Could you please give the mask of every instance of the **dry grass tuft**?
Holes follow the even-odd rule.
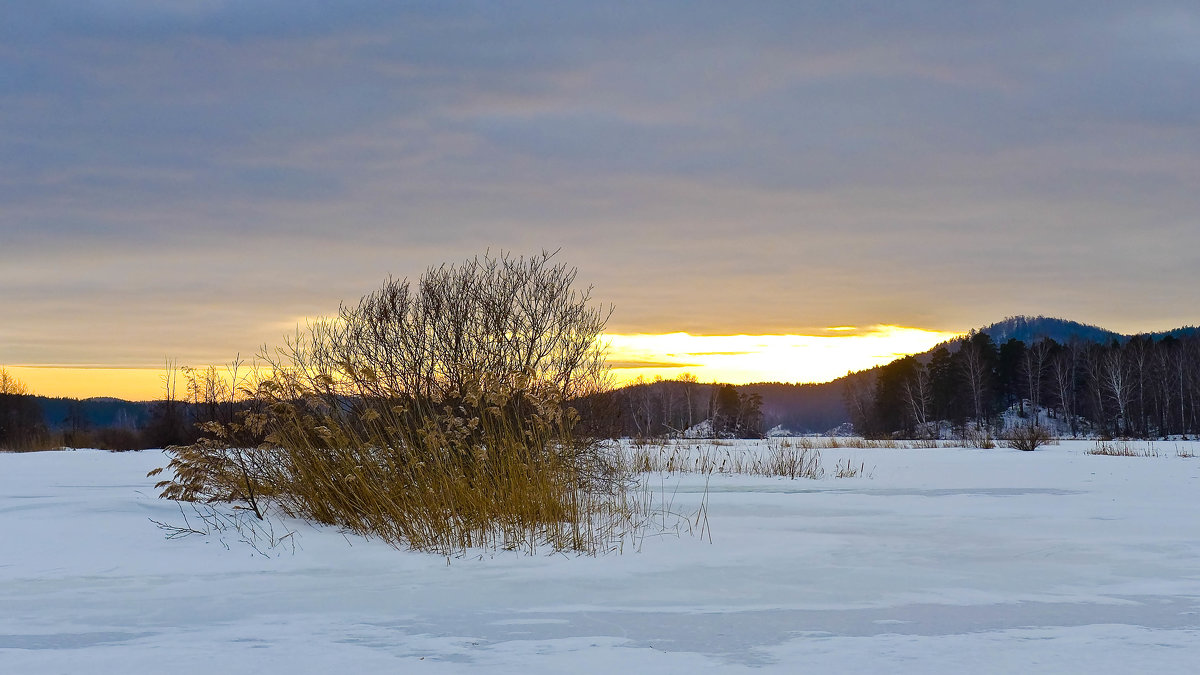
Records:
[[[764,443],[715,443],[710,441],[664,442],[654,445],[637,442],[617,446],[623,469],[631,473],[751,475],[775,477],[820,479],[826,476],[820,449],[902,447],[896,441],[863,441],[859,439],[813,438],[802,437],[770,440]],[[833,475],[840,478],[866,475],[865,465],[854,466],[847,459],[844,467],[840,462]]]
[[[821,478],[824,474],[819,450],[801,445],[791,443],[785,440],[770,443],[767,451],[761,462],[755,464],[753,472],[760,475],[779,476],[794,479],[798,477],[816,479]]]
[[[1162,455],[1153,443],[1147,443],[1145,449],[1138,449],[1131,441],[1124,440],[1120,441],[1097,441],[1094,447],[1088,450],[1086,454],[1095,455],[1130,457],[1161,457]]]
[[[856,465],[848,459],[837,461],[834,474],[838,478],[850,478],[861,477],[870,478],[873,474],[865,469],[865,463],[860,463]]]
[[[963,434],[962,439],[964,447],[984,449],[992,449],[997,446],[991,432],[986,426],[980,425],[969,425]]]

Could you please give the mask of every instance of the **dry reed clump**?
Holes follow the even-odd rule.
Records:
[[[781,476],[793,479],[799,477],[817,479],[823,477],[824,473],[819,450],[801,445],[795,445],[787,441],[778,441],[770,444],[768,450],[761,464],[756,464],[754,473],[765,475]]]
[[[1086,451],[1087,454],[1096,455],[1128,457],[1161,457],[1162,455],[1156,446],[1152,443],[1147,443],[1145,448],[1139,449],[1132,443],[1126,440],[1116,441],[1102,441],[1096,441],[1094,447]]]
[[[826,475],[820,450],[834,448],[898,447],[895,441],[850,441],[835,439],[790,438],[769,441],[765,443],[728,443],[700,442],[647,444],[643,443],[631,443],[619,448],[623,469],[629,473],[754,475],[776,477],[819,479]],[[863,464],[855,468],[847,459],[844,467],[840,461],[833,474],[837,477],[842,478],[868,475]]]
[[[328,410],[319,420],[311,413],[291,416],[274,430],[271,440],[277,455],[268,478],[284,511],[419,549],[445,552],[477,547],[533,550],[544,543],[557,550],[601,551],[606,545],[598,529],[611,529],[622,514],[621,504],[606,498],[623,485],[588,444],[569,438],[557,399],[535,398],[532,392],[521,393],[518,403],[509,392],[481,394],[484,406],[469,412],[463,407],[425,410],[415,401],[407,407],[379,403],[335,420]],[[531,408],[525,416],[512,413],[517,407]]]
[[[868,439],[860,437],[802,437],[788,440],[807,448],[834,449],[844,448],[853,449],[922,449],[948,447],[950,444],[933,439],[900,440],[892,439]]]
[[[160,483],[165,497],[198,501],[240,501],[257,509],[267,502],[285,513],[382,539],[393,545],[447,554],[478,548],[534,551],[541,547],[595,554],[621,548],[624,538],[651,524],[640,513],[626,473],[598,444],[571,434],[579,414],[565,402],[600,385],[605,373],[600,336],[608,314],[589,306],[589,295],[571,290],[575,270],[549,263],[552,253],[533,258],[478,258],[461,266],[430,269],[413,292],[407,282],[391,281],[354,307],[343,307],[338,319],[316,322],[280,349],[261,355],[270,370],[249,392],[255,404],[240,420],[244,428],[264,432],[264,443],[243,449],[219,426],[197,445],[171,449],[174,479]]]
[[[982,449],[992,449],[996,447],[995,440],[990,429],[984,425],[971,424],[967,426],[962,435],[963,446],[968,447]]]
[[[840,478],[871,477],[871,472],[866,469],[865,462],[861,462],[856,465],[847,458],[838,461],[835,467],[834,477]]]
[[[1140,449],[1132,442],[1128,440],[1102,441],[1096,441],[1094,447],[1088,450],[1086,454],[1111,456],[1132,457],[1163,457],[1168,456],[1152,442],[1146,442],[1145,447]],[[1194,450],[1189,447],[1175,444],[1174,449],[1174,457],[1189,459],[1197,456]]]

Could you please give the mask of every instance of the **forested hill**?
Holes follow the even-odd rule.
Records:
[[[134,402],[108,397],[89,398],[81,400],[65,398],[56,398],[37,396],[35,400],[41,409],[46,426],[52,430],[60,430],[74,425],[92,428],[117,427],[137,428],[145,425],[150,418],[151,402]]]
[[[1009,317],[978,330],[977,332],[989,334],[997,345],[1013,339],[1029,344],[1047,338],[1059,343],[1075,341],[1090,343],[1126,342],[1134,337],[1141,337],[1160,339],[1168,336],[1180,338],[1196,334],[1200,328],[1193,326],[1186,326],[1166,331],[1143,333],[1135,335],[1124,335],[1096,326],[1062,319],[1039,316],[1034,317],[1022,316]]]
[[[927,435],[943,433],[946,428],[984,430],[979,432],[998,433],[1014,424],[1052,426],[1055,433],[1112,436],[1156,437],[1200,434],[1200,329],[1190,326],[1162,332],[1124,335],[1093,326],[1058,319],[1013,317],[916,356],[902,358],[842,382],[850,420],[859,431],[871,435]]]
[[[882,366],[849,374],[828,383],[812,384],[762,383],[739,386],[739,390],[761,395],[764,427],[768,429],[777,426],[799,433],[824,433],[852,420],[846,399],[847,388],[857,383],[859,390],[873,388],[878,375],[886,366]],[[984,327],[975,332],[989,335],[998,353],[1001,345],[1013,340],[1029,346],[1046,338],[1060,344],[1074,343],[1108,345],[1114,342],[1126,344],[1136,336],[1156,342],[1168,337],[1179,339],[1198,335],[1200,327],[1186,326],[1171,330],[1143,334],[1139,336],[1125,335],[1096,326],[1068,320],[1041,316],[1014,316]],[[929,364],[935,349],[914,356],[916,362]],[[1007,360],[1013,359],[1017,350],[1011,346],[1004,352]],[[945,345],[947,351],[956,351],[961,341],[954,341]],[[1004,388],[1015,391],[1017,383],[1008,383]]]
[[[853,420],[861,431],[872,433],[914,433],[915,420],[896,400],[909,377],[933,377],[937,387],[922,379],[928,406],[920,416],[927,421],[943,418],[959,424],[976,412],[972,392],[966,391],[965,368],[958,353],[965,339],[959,339],[920,354],[819,384],[757,383],[735,387],[742,397],[757,397],[763,432],[778,426],[796,433],[825,433]],[[1036,353],[1044,369],[1037,389],[1048,388],[1054,359],[1080,359],[1072,367],[1079,382],[1074,396],[1096,395],[1095,381],[1090,390],[1080,368],[1091,359],[1102,358],[1099,352],[1085,347],[1124,348],[1130,344],[1157,344],[1169,337],[1174,340],[1197,340],[1197,327],[1186,327],[1138,336],[1124,335],[1096,326],[1056,318],[1016,316],[1004,319],[973,332],[988,339],[977,338],[985,372],[976,384],[982,386],[979,413],[992,418],[1001,409],[1023,398],[1018,393],[1030,389],[1022,374],[1028,345],[1054,343],[1055,349]],[[684,430],[708,418],[718,389],[715,385],[692,382],[661,381],[627,386],[614,392],[609,406],[618,421],[611,433],[621,435],[665,435]],[[1050,401],[1050,391],[1035,396],[1044,405]],[[848,400],[860,408],[856,419],[848,404]],[[1102,406],[1092,415],[1101,420]],[[1087,406],[1074,408],[1079,415]]]
[[[1013,339],[1027,343],[1046,338],[1062,343],[1074,340],[1097,343],[1110,342],[1114,340],[1124,340],[1125,336],[1096,326],[1060,319],[1041,316],[1033,317],[1017,316],[1008,318],[980,329],[976,332],[989,334],[997,344]]]

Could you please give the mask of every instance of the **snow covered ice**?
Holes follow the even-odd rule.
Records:
[[[1004,449],[822,449],[827,469],[841,458],[864,464],[871,477],[810,480],[736,476],[651,476],[646,479],[678,511],[694,510],[706,493],[712,540],[686,534],[648,537],[636,551],[596,558],[498,553],[451,558],[391,549],[384,544],[292,521],[298,548],[276,547],[265,557],[227,534],[168,539],[149,519],[180,523],[178,506],[157,498],[147,471],[168,461],[158,451],[114,454],[90,451],[0,455],[0,673],[329,673],[350,667],[355,672],[503,673],[876,672],[1012,673],[1195,672],[1200,661],[1200,458],[1176,456],[1200,451],[1200,443],[1158,442],[1159,458],[1087,455],[1092,441],[1073,441],[1027,453]]]

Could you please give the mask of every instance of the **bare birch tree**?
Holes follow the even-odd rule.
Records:
[[[932,391],[930,376],[927,368],[919,364],[914,370],[911,377],[905,379],[902,384],[903,396],[910,415],[919,432],[928,431],[928,426],[931,421]]]
[[[1124,352],[1117,347],[1106,351],[1100,359],[1100,383],[1105,396],[1111,402],[1116,418],[1115,422],[1122,435],[1129,435],[1129,422],[1128,418],[1130,405],[1133,392],[1133,384]]]
[[[974,419],[977,425],[981,426],[985,424],[987,387],[990,377],[990,364],[981,344],[973,336],[963,342],[961,350],[961,363],[963,378],[966,384],[972,405]]]
[[[1045,340],[1039,340],[1033,344],[1023,353],[1021,366],[1022,376],[1025,381],[1027,398],[1034,410],[1034,425],[1040,424],[1040,409],[1044,375],[1046,370],[1049,348],[1049,343]]]

